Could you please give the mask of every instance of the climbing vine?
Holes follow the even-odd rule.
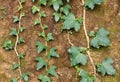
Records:
[[[79,18],[75,18],[77,17],[71,11],[72,8],[70,4],[70,0],[64,0],[66,1],[60,0],[50,0],[50,6],[53,8],[54,12],[53,14],[54,20],[56,23],[60,22],[62,23],[61,34],[64,30],[66,33],[67,39],[70,46],[70,47],[68,50],[69,57],[71,64],[76,70],[76,82],[80,79],[80,82],[98,82],[97,72],[101,74],[102,76],[109,75],[115,75],[116,73],[116,71],[113,65],[114,61],[112,58],[108,57],[104,59],[101,63],[95,64],[95,63],[91,55],[90,50],[92,49],[91,47],[98,49],[99,49],[102,47],[106,47],[110,46],[111,43],[109,38],[109,34],[110,34],[107,30],[103,28],[99,28],[97,31],[93,31],[93,30],[89,33],[88,33],[86,25],[86,11],[89,10],[95,10],[93,9],[97,6],[95,5],[100,5],[105,1],[103,0],[91,0],[83,1],[85,0],[80,0],[80,4],[81,2],[83,7],[83,13],[82,11],[83,16]],[[38,77],[38,81],[39,80],[42,82],[52,82],[52,80],[51,76],[59,77],[59,76],[56,70],[58,66],[50,65],[49,60],[52,58],[59,58],[60,56],[57,52],[57,48],[54,46],[48,46],[49,42],[54,40],[54,36],[51,32],[47,33],[47,29],[49,29],[49,26],[43,23],[42,18],[46,18],[47,15],[45,11],[42,11],[42,8],[47,6],[47,5],[49,1],[47,0],[31,0],[33,5],[31,8],[31,12],[33,15],[38,17],[34,19],[34,27],[39,27],[39,29],[41,29],[38,34],[39,38],[43,39],[44,41],[45,42],[39,41],[37,41],[35,45],[37,50],[37,54],[38,52],[39,56],[35,58],[36,62],[36,69],[37,71],[45,68],[44,74],[40,74]],[[26,13],[22,12],[23,6],[21,5],[25,3],[25,0],[18,0],[19,5],[18,8],[19,16],[13,16],[13,22],[18,24],[18,28],[11,28],[11,30],[10,35],[16,38],[15,44],[12,40],[9,39],[5,40],[2,47],[7,50],[14,50],[17,57],[17,59],[16,63],[13,64],[13,70],[14,70],[18,69],[19,73],[19,76],[10,80],[13,82],[22,82],[23,79],[26,82],[30,81],[29,80],[30,72],[22,73],[21,64],[21,58],[22,60],[25,56],[23,53],[19,52],[17,48],[19,44],[25,43],[25,42],[24,38],[19,35],[24,32],[25,28],[22,26],[21,21],[25,14]],[[77,45],[77,47],[71,40],[70,35],[71,35],[75,32],[77,32],[83,28],[84,34],[86,38],[86,42],[87,46],[85,47]],[[86,70],[82,69],[81,70],[81,65],[83,65],[85,66],[89,60],[92,66],[93,71],[92,69],[93,74],[89,75]],[[78,77],[79,75],[79,79]]]

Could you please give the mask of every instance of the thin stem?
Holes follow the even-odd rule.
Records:
[[[71,41],[70,39],[70,35],[68,31],[67,36],[67,38],[70,45],[73,46],[74,45]]]
[[[90,43],[89,37],[87,33],[86,24],[86,20],[85,22],[86,18],[86,11],[84,6],[83,13],[83,27],[86,38],[87,42],[87,48],[89,49],[90,48],[89,41]],[[87,52],[87,53],[93,68],[94,77],[96,78],[96,68],[94,62],[92,58],[89,50]],[[82,2],[83,6],[85,2],[83,1],[85,0],[82,0]]]

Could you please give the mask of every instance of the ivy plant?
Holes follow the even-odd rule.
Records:
[[[47,74],[54,75],[52,76],[57,76],[56,67],[57,66],[51,66],[50,69],[47,70]]]
[[[45,75],[39,75],[38,79],[42,82],[51,82],[51,81],[50,77],[49,77]]]
[[[14,48],[14,44],[11,40],[7,40],[4,42],[2,47],[7,50],[12,50]]]

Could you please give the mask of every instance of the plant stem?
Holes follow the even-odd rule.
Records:
[[[86,11],[84,6],[83,13],[83,27],[86,38],[87,42],[87,48],[89,49],[90,47],[89,43],[90,41],[89,37],[87,33],[86,24],[86,20],[85,22],[86,18]],[[87,53],[93,68],[94,77],[96,78],[96,68],[93,60],[91,56],[90,52],[91,51],[87,50]],[[82,0],[82,2],[83,6],[85,2],[83,1],[85,0]]]
[[[70,38],[70,35],[68,31],[67,34],[67,38],[70,45],[72,46],[75,45],[71,42]]]

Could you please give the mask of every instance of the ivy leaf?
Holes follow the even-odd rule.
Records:
[[[47,62],[44,61],[42,57],[37,57],[39,58],[36,58],[37,63],[38,61],[37,65],[37,69],[35,70],[38,70],[44,67],[45,66],[47,66]]]
[[[18,82],[17,78],[13,78],[12,77],[11,82]]]
[[[94,9],[95,5],[99,5],[103,3],[105,1],[103,0],[87,0],[84,5],[85,5],[86,8],[90,8],[92,11]]]
[[[10,35],[15,36],[19,35],[18,34],[17,29],[15,28],[11,28],[11,30]]]
[[[23,37],[20,37],[18,40],[18,44],[25,43],[25,41]]]
[[[26,2],[25,1],[25,0],[20,0],[21,4]]]
[[[22,59],[26,56],[25,55],[21,53],[21,55],[20,53],[18,57],[20,58],[18,59]]]
[[[70,13],[68,16],[64,17],[63,28],[61,29],[65,30],[69,30],[74,29],[75,31],[79,31],[79,30],[82,25],[82,19],[76,19],[74,15],[75,14]]]
[[[53,12],[55,22],[58,22],[60,20],[61,14],[60,14],[56,12],[54,14]]]
[[[68,50],[70,57],[71,65],[74,66],[76,66],[78,64],[86,65],[87,61],[87,56],[80,52],[79,48],[75,46],[73,46]]]
[[[19,64],[15,63],[14,65],[13,63],[12,69],[15,70],[19,68],[21,66]]]
[[[50,50],[50,51],[47,56],[48,59],[51,59],[51,57],[57,57],[58,59],[59,55],[56,51],[57,49],[54,47],[53,46]]]
[[[51,82],[51,80],[48,76],[44,75],[39,75],[38,79],[42,81],[40,82]]]
[[[19,22],[19,20],[18,16],[13,16],[13,22],[15,23]]]
[[[70,14],[69,13],[70,8],[71,10],[71,6],[68,4],[66,5],[65,6],[60,8],[60,12],[62,12],[66,15]]]
[[[95,48],[100,48],[101,46],[106,47],[110,45],[111,43],[108,37],[109,33],[108,31],[103,28],[101,28],[97,31],[96,36],[97,37],[95,37],[91,40],[90,45]]]
[[[12,50],[14,47],[14,45],[11,40],[6,40],[3,44],[3,46],[2,47],[7,50]]]
[[[37,42],[36,45],[38,54],[39,53],[41,53],[44,49],[45,51],[47,47],[40,42]]]
[[[27,73],[22,74],[21,78],[26,82],[28,82],[30,74],[30,72],[25,72]]]
[[[48,0],[39,0],[39,4],[42,5],[46,6]]]
[[[39,37],[41,37],[45,38],[45,32],[41,32],[37,35],[39,35]]]
[[[50,3],[53,7],[55,11],[58,11],[60,7],[60,5],[64,5],[63,4],[62,0],[51,0]]]
[[[32,6],[32,13],[35,14],[41,10],[36,6]]]
[[[115,75],[116,74],[116,70],[115,69],[112,65],[114,62],[114,60],[113,59],[108,57],[109,58],[105,58],[102,62],[102,63],[97,65],[97,69],[98,67],[97,71],[101,73],[103,77],[104,75],[105,77],[105,74],[111,75]]]
[[[95,32],[94,31],[90,31],[89,35],[90,37],[94,37],[95,36]]]
[[[52,33],[48,33],[47,36],[46,40],[49,41],[54,40],[53,35],[52,37]]]
[[[35,19],[34,24],[35,25],[39,25],[40,23],[39,19]]]
[[[43,25],[42,29],[48,29],[48,25]]]
[[[50,69],[47,70],[47,74],[54,75],[52,76],[57,76],[56,67],[57,66],[51,66]]]
[[[21,33],[26,29],[24,27],[20,27],[19,30]]]
[[[23,7],[22,6],[18,6],[18,11],[22,10]],[[19,22],[18,20],[17,22]]]
[[[86,71],[82,69],[80,72],[81,81],[79,82],[94,82],[95,78],[94,76],[89,76],[87,72]]]
[[[45,11],[43,11],[40,13],[40,17],[46,17],[46,15]]]

